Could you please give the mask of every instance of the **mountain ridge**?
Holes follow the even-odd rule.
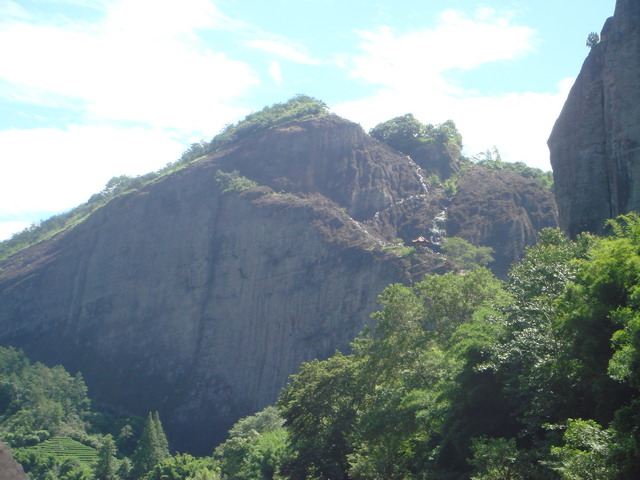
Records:
[[[336,349],[346,349],[377,308],[377,296],[389,283],[411,283],[428,273],[448,271],[454,265],[435,250],[423,247],[408,249],[414,231],[428,236],[447,225],[435,225],[436,217],[454,203],[443,187],[427,187],[415,161],[368,136],[359,126],[333,115],[309,118],[264,131],[129,192],[114,197],[80,224],[3,261],[0,273],[0,344],[20,347],[32,358],[82,372],[97,401],[114,409],[141,414],[158,409],[177,448],[203,453],[223,438],[232,422],[273,402],[281,388],[302,362],[330,356]],[[541,202],[528,202],[524,212],[515,222],[527,231],[539,207],[553,201],[549,192],[536,186]],[[502,187],[517,191],[536,182],[495,170],[489,175],[502,180]],[[217,180],[220,171],[248,180],[241,189],[228,191]],[[478,200],[473,211],[489,218],[492,208],[504,201],[498,197]],[[517,235],[512,244],[521,255],[531,238]],[[490,229],[484,229],[475,240],[482,244]],[[545,218],[552,227],[556,218],[553,210]]]

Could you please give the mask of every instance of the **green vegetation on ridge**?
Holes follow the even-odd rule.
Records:
[[[235,124],[228,125],[210,141],[208,152],[214,152],[224,149],[237,142],[270,129],[284,126],[293,122],[309,118],[328,114],[328,108],[325,103],[312,97],[304,95],[297,95],[286,102],[274,104],[259,111],[248,115],[242,120]]]
[[[0,260],[36,243],[47,239],[62,231],[70,229],[87,218],[92,213],[119,195],[138,189],[159,178],[183,168],[206,155],[228,147],[255,134],[265,131],[271,128],[280,127],[296,121],[311,117],[328,114],[328,109],[324,102],[305,95],[297,95],[286,102],[278,103],[247,116],[236,124],[227,126],[208,143],[204,141],[192,144],[175,162],[171,162],[160,170],[135,177],[124,175],[114,177],[108,181],[102,191],[94,195],[86,202],[68,211],[32,225],[8,239],[0,242]]]

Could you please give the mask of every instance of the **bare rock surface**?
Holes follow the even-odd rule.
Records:
[[[558,226],[558,218],[555,200],[551,192],[543,189],[534,181],[506,171],[473,167],[463,178],[447,212],[447,235],[458,236],[476,245],[493,247],[495,262],[490,266],[498,276],[505,277],[511,264],[521,259],[524,255],[525,248],[536,243],[538,232],[544,228]]]
[[[557,202],[561,227],[573,237],[583,231],[602,232],[605,220],[627,212],[640,209],[640,101],[640,4],[635,0],[618,0],[614,16],[606,21],[601,34],[601,41],[593,47],[585,61],[549,139]]]

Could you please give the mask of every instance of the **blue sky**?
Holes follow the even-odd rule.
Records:
[[[0,240],[38,220],[84,202],[113,176],[135,175],[158,169],[178,157],[193,142],[213,137],[226,123],[235,122],[251,112],[301,93],[322,99],[336,113],[369,128],[389,118],[411,112],[424,123],[439,123],[452,118],[462,133],[466,154],[473,155],[497,145],[504,159],[550,169],[546,140],[588,50],[584,43],[589,32],[600,31],[605,20],[614,13],[615,0],[454,0],[436,2],[429,0],[269,0],[0,0]]]

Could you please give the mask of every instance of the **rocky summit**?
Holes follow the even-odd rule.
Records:
[[[236,420],[270,404],[302,362],[330,356],[337,349],[345,350],[377,308],[377,296],[391,282],[411,283],[427,273],[444,272],[453,266],[438,250],[438,244],[445,235],[458,235],[476,244],[494,247],[499,275],[534,242],[539,228],[558,225],[553,195],[535,182],[510,173],[472,166],[463,174],[433,152],[425,152],[418,163],[366,134],[360,126],[333,115],[323,115],[263,131],[112,200],[79,224],[13,255],[0,264],[0,344],[21,347],[30,358],[82,372],[95,401],[117,411],[144,415],[158,409],[176,449],[208,454]],[[432,171],[461,175],[455,193],[425,180],[429,158],[438,157]],[[411,240],[422,235],[429,245],[411,249]]]
[[[637,100],[640,95],[640,4],[636,0],[618,0],[614,16],[606,21],[598,43],[594,45],[585,61],[549,139],[556,195],[561,227],[573,237],[583,231],[603,232],[605,220],[640,208],[640,105]]]

